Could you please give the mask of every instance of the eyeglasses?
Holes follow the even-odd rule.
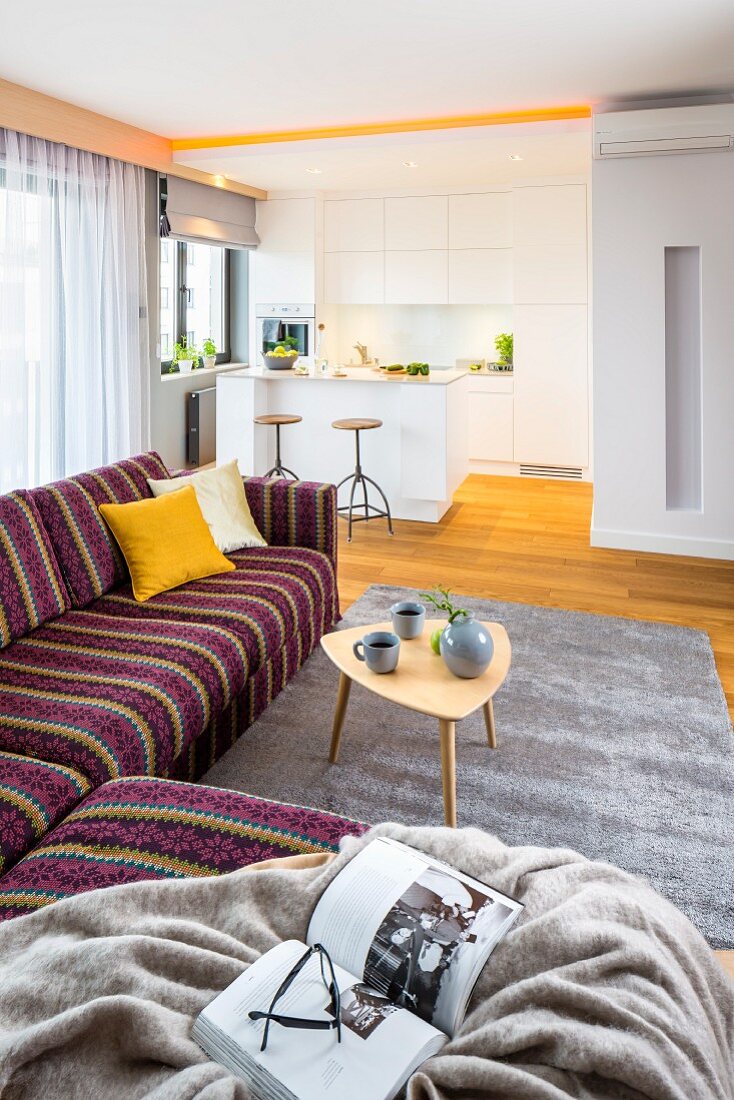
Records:
[[[341,1042],[340,995],[333,964],[327,951],[320,943],[308,948],[288,973],[273,997],[267,1012],[257,1011],[249,1011],[248,1016],[252,1021],[266,1020],[260,1051],[265,1051],[267,1045],[270,1022],[275,1022],[287,1028],[293,1028],[313,1030],[329,1030],[336,1029],[338,1042]],[[317,1020],[281,1015],[274,1012],[275,1006],[288,990],[313,954],[319,955],[321,977],[330,999],[326,1011],[334,1018],[330,1020]],[[330,979],[326,979],[325,962],[328,966]]]

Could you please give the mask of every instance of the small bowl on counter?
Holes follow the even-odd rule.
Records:
[[[289,370],[293,368],[299,357],[296,351],[281,356],[277,356],[271,353],[263,353],[263,360],[266,367],[271,370]]]

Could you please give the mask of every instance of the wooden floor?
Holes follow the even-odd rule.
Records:
[[[384,520],[357,524],[352,544],[346,543],[346,524],[340,521],[339,586],[344,609],[373,582],[418,588],[440,583],[464,594],[686,625],[708,631],[731,714],[734,718],[734,562],[590,548],[589,540],[593,487],[588,483],[471,475],[457,492],[453,506],[439,525],[396,521],[394,538],[388,537]]]

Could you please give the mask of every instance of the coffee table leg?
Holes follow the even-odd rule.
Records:
[[[489,746],[493,749],[497,747],[496,734],[496,730],[493,707],[493,702],[491,698],[483,705],[483,711],[487,733]]]
[[[455,828],[457,823],[456,806],[456,778],[455,755],[455,722],[439,718],[444,809],[445,825]]]
[[[338,758],[341,734],[348,704],[352,682],[350,678],[341,671],[338,689],[336,705],[333,722],[331,744],[329,758],[330,763],[335,763]]]

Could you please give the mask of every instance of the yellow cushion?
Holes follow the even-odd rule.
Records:
[[[122,504],[102,504],[99,509],[119,545],[130,571],[135,599],[140,602],[189,581],[234,570],[235,566],[217,549],[192,487],[188,486],[165,496]]]

